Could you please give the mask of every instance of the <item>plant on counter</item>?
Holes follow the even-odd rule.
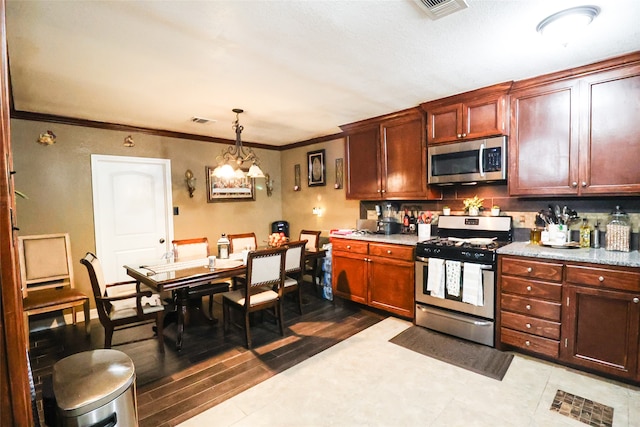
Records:
[[[484,199],[480,198],[479,199],[477,195],[472,198],[468,198],[463,200],[464,208],[464,210],[468,212],[471,209],[475,209],[479,210],[483,209],[483,203]]]

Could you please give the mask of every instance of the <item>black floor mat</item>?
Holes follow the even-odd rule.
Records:
[[[406,348],[468,370],[501,381],[508,369],[513,358],[512,354],[502,352],[493,348],[471,342],[446,335],[417,326],[412,326],[388,341]]]

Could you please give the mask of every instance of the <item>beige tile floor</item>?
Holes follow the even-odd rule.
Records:
[[[180,427],[211,426],[431,426],[488,426],[577,426],[587,425],[549,410],[557,389],[614,407],[614,427],[640,426],[640,388],[606,380],[561,366],[517,354],[502,382],[497,381],[422,355],[387,341],[412,324],[395,318],[388,318],[364,331],[181,424]]]

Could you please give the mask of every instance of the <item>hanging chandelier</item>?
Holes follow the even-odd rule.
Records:
[[[243,126],[239,122],[239,114],[243,113],[242,109],[235,108],[232,110],[236,115],[236,119],[232,125],[236,135],[235,145],[228,148],[222,151],[221,155],[217,157],[218,166],[213,171],[214,176],[229,179],[235,177],[264,178],[265,176],[259,165],[259,159],[252,149],[243,147],[241,139],[241,134],[243,130]],[[241,169],[245,163],[252,163],[246,175]]]

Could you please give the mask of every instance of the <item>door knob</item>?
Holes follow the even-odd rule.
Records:
[[[165,243],[165,239],[164,238],[160,238],[159,241],[160,245],[161,244]]]

